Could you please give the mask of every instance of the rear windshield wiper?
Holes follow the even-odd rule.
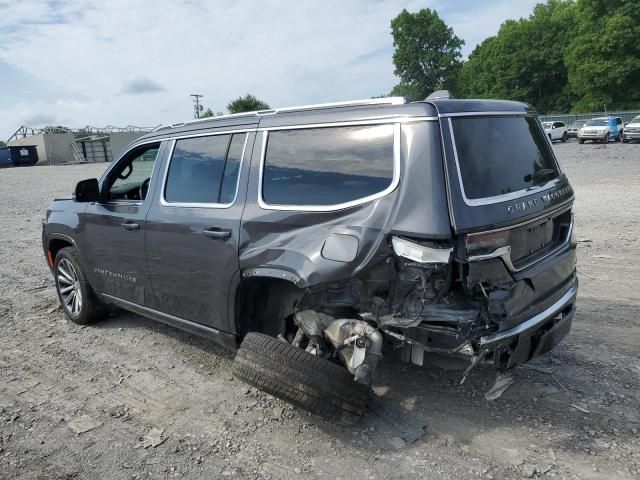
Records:
[[[535,184],[539,184],[543,179],[547,178],[552,175],[556,174],[556,170],[549,168],[544,168],[524,177],[524,182],[533,182],[535,186]]]

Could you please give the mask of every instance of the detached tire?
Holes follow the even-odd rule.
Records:
[[[232,365],[232,372],[239,379],[274,396],[328,420],[346,424],[356,423],[366,408],[369,391],[369,387],[356,383],[350,373],[344,368],[322,357],[316,356],[285,342],[263,334],[249,332],[244,339]]]

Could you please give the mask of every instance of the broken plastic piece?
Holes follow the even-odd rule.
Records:
[[[503,374],[499,373],[496,378],[495,383],[489,391],[485,393],[485,399],[488,401],[492,401],[497,399],[501,397],[504,392],[513,384],[514,380],[513,376],[508,374]]]

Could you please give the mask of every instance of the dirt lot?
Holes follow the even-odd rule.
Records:
[[[535,362],[536,369],[518,369],[514,386],[492,404],[481,396],[494,381],[491,369],[479,369],[460,387],[458,374],[384,361],[376,382],[374,408],[356,428],[337,427],[310,416],[231,378],[230,356],[211,344],[185,333],[130,314],[114,316],[90,328],[81,328],[67,321],[57,304],[54,287],[40,247],[40,221],[52,197],[68,194],[77,180],[98,175],[105,165],[0,169],[0,328],[0,478],[31,479],[301,478],[381,479],[386,478],[473,479],[555,478],[606,479],[640,478],[640,215],[640,145],[578,145],[575,141],[555,146],[577,192],[576,210],[581,288],[578,312],[572,333],[557,350]],[[410,445],[401,438],[425,424],[426,434]],[[92,421],[95,429],[79,434],[71,431],[79,419]]]

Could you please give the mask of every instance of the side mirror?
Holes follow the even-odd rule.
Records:
[[[94,178],[92,179],[83,180],[77,183],[73,196],[73,200],[77,202],[95,202],[99,200],[100,193],[99,190],[99,184],[97,179]]]

